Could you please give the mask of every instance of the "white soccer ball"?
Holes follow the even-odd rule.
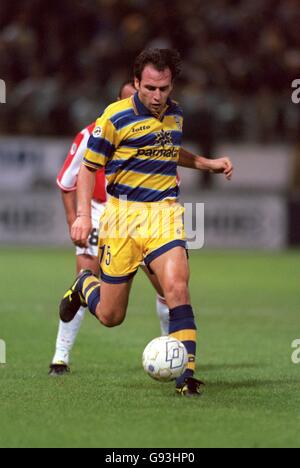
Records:
[[[187,351],[182,342],[170,336],[162,336],[151,341],[144,350],[143,357],[143,366],[146,373],[154,379],[163,382],[167,382],[175,379],[181,376],[186,369],[188,361],[188,356]]]

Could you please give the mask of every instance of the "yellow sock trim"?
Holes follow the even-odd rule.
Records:
[[[89,276],[83,283],[82,291],[86,304],[91,294],[95,289],[96,288],[100,286],[100,282],[99,279],[94,276]],[[96,283],[94,286],[90,286],[94,283]]]
[[[172,333],[169,335],[179,340],[180,341],[192,341],[196,342],[197,340],[197,331],[195,330],[182,330],[174,333]]]

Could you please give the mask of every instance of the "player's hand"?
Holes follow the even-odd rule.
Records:
[[[71,237],[74,244],[79,247],[84,248],[88,247],[88,241],[90,234],[92,230],[92,225],[91,218],[87,216],[81,216],[76,219],[76,220],[73,225],[71,231]]]
[[[233,174],[234,168],[232,162],[229,158],[225,157],[224,158],[220,158],[215,160],[211,160],[210,163],[210,168],[211,172],[218,174],[224,174],[227,180],[231,180]]]
[[[73,224],[74,224],[76,220],[76,216],[73,217],[67,220],[68,227],[69,231],[69,234],[72,241],[72,230]]]

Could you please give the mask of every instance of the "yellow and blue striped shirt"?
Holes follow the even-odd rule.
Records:
[[[177,167],[182,138],[183,116],[181,108],[175,102],[168,100],[167,104],[160,116],[155,116],[142,104],[137,93],[131,98],[117,102],[108,107],[103,114],[97,121],[93,135],[89,138],[88,147],[84,159],[84,165],[96,170],[104,166],[108,183],[107,192],[115,198],[127,197],[127,201],[144,202],[154,202],[166,200],[177,200],[179,193],[177,181]]]

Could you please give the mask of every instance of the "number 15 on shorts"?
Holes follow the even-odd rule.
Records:
[[[100,247],[100,263],[101,265],[105,258],[105,264],[108,266],[110,266],[112,257],[111,251],[111,247],[109,246],[104,245]]]

